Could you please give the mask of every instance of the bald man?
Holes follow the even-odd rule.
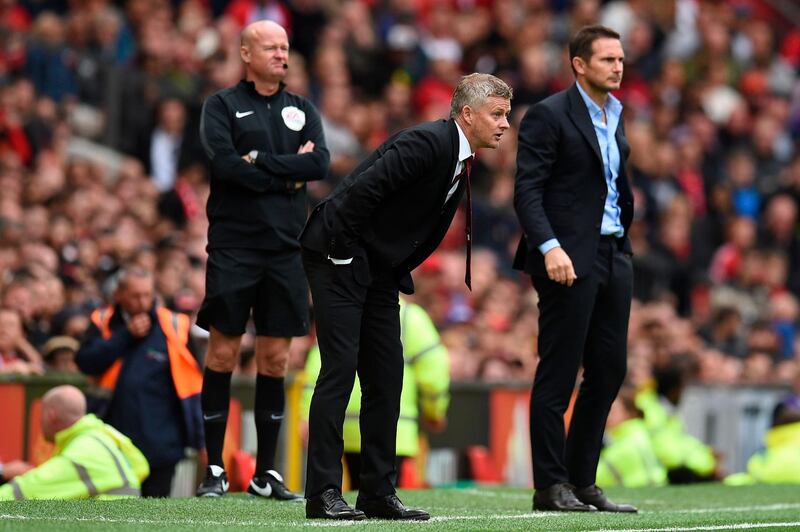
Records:
[[[196,322],[211,333],[203,384],[202,404],[209,465],[197,496],[223,496],[228,490],[228,481],[221,458],[230,397],[230,378],[238,358],[242,335],[251,317],[255,335],[257,374],[254,411],[258,443],[256,471],[247,491],[252,495],[287,500],[302,500],[300,496],[287,490],[273,460],[284,411],[284,379],[287,369],[290,338],[307,334],[309,321],[308,289],[300,255],[298,237],[306,220],[305,182],[324,178],[330,164],[318,110],[306,99],[285,90],[289,43],[286,31],[276,23],[264,20],[250,24],[242,31],[240,52],[246,79],[207,98],[201,114],[200,135],[211,166],[211,191],[207,206],[209,222],[206,295]]]
[[[41,411],[41,427],[44,438],[49,442],[54,442],[57,433],[73,425],[86,414],[86,401],[82,392],[74,386],[65,385],[53,388],[43,396]]]
[[[86,415],[86,401],[81,391],[74,386],[64,385],[52,389],[42,398],[41,419],[42,433],[46,440],[55,443],[55,449],[51,458],[37,467],[13,479],[7,484],[0,487],[0,500],[49,499],[79,499],[92,498],[109,499],[139,496],[141,481],[149,475],[149,466],[144,456],[127,437],[91,414]]]

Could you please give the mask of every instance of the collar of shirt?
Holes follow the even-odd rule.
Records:
[[[602,121],[602,116],[603,110],[584,90],[580,83],[576,81],[576,85],[583,100],[588,109],[590,116],[593,120],[598,119]],[[607,122],[612,122],[611,117],[615,118],[614,122],[618,122],[618,118],[621,116],[622,110],[622,104],[614,95],[609,93],[606,102],[605,109],[607,117]]]
[[[471,148],[468,140],[457,121],[454,121],[458,132],[459,138],[459,144],[458,161],[461,162],[470,157],[474,157],[474,152],[471,151]]]

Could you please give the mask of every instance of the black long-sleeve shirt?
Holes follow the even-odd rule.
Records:
[[[209,222],[209,248],[245,248],[275,250],[299,248],[298,238],[306,219],[305,187],[295,191],[294,183],[323,179],[327,173],[330,160],[318,111],[307,99],[284,90],[283,83],[276,95],[260,96],[252,82],[242,81],[236,86],[222,90],[209,97],[203,106],[200,125],[200,136],[211,165],[211,191],[207,206]],[[316,145],[311,153],[297,154],[299,147],[310,140]],[[254,164],[248,163],[241,157],[253,150],[259,151]]]

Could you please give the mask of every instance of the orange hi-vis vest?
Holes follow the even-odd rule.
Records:
[[[202,415],[200,407],[200,395],[202,390],[203,374],[196,360],[188,349],[189,332],[191,325],[188,315],[173,312],[163,307],[156,307],[159,326],[165,335],[171,374],[176,393],[181,403],[184,422],[190,445],[195,448],[200,449],[204,447],[204,441]],[[110,323],[114,313],[113,307],[107,306],[91,312],[91,320],[99,329],[103,339],[108,340],[112,335]],[[112,396],[123,364],[123,358],[119,358],[100,376],[97,385]]]

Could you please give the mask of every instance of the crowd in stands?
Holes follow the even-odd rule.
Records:
[[[239,32],[247,22],[268,17],[288,28],[292,45],[287,81],[288,89],[309,97],[320,109],[332,158],[329,178],[308,185],[309,205],[313,205],[388,135],[415,122],[447,117],[451,93],[460,75],[479,70],[500,76],[513,87],[512,118],[516,126],[528,107],[574,81],[566,56],[566,39],[584,24],[600,22],[621,33],[626,54],[625,76],[620,93],[632,155],[629,163],[637,204],[630,235],[634,246],[635,300],[630,325],[629,381],[635,385],[647,380],[656,366],[677,355],[695,358],[702,382],[770,384],[792,382],[800,368],[800,234],[797,229],[800,206],[800,20],[780,2],[760,0],[349,0],[90,0],[2,0],[0,12],[0,373],[35,374],[50,370],[77,371],[71,356],[89,323],[89,313],[108,299],[106,280],[120,265],[132,263],[155,272],[158,295],[169,308],[194,314],[203,297],[209,178],[197,130],[203,98],[240,79]],[[430,313],[450,351],[452,379],[532,380],[536,365],[537,297],[526,278],[509,267],[520,232],[512,206],[517,133],[513,126],[498,149],[482,153],[474,167],[474,241],[472,293],[463,284],[464,216],[460,212],[440,249],[414,273],[418,293],[412,298]],[[313,337],[293,341],[292,367],[301,369]]]

